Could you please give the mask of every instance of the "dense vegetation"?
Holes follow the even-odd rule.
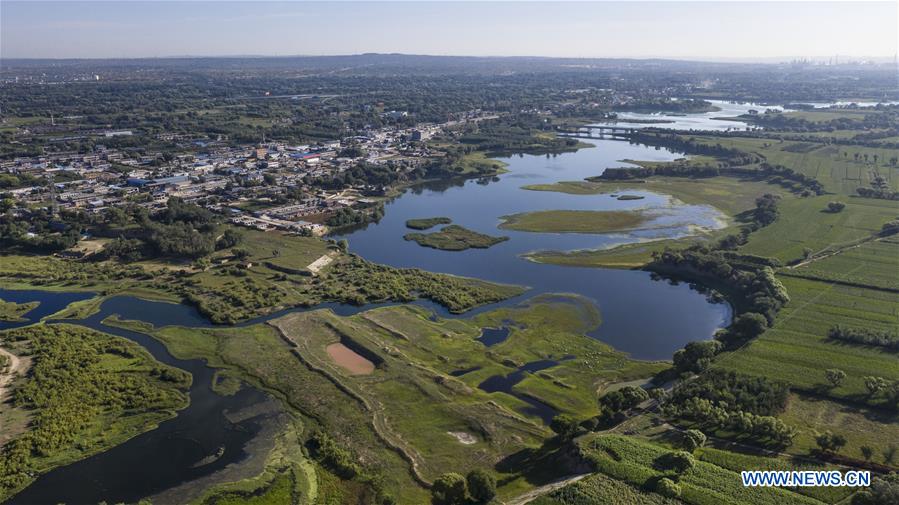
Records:
[[[183,392],[190,383],[190,376],[182,371],[157,363],[137,344],[81,327],[66,325],[39,325],[6,332],[2,337],[29,351],[34,363],[26,380],[14,389],[13,402],[16,407],[27,410],[33,417],[28,430],[3,446],[0,461],[0,498],[19,489],[48,467],[80,459],[114,445],[135,434],[148,429],[186,405],[187,399]]]
[[[420,233],[412,233],[404,235],[404,239],[408,241],[414,241],[422,246],[443,250],[452,251],[460,251],[472,248],[476,248],[485,249],[509,239],[509,237],[503,236],[497,237],[484,234],[473,231],[458,225],[449,225],[436,232],[424,234]]]

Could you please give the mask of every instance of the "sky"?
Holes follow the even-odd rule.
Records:
[[[328,55],[373,52],[441,55],[660,58],[737,61],[744,60],[784,60],[800,57],[866,57],[895,58],[899,36],[899,14],[896,1],[874,2],[691,2],[669,1],[526,2],[420,1],[381,2],[157,1],[84,1],[0,0],[0,58],[120,58],[185,56],[268,55]]]

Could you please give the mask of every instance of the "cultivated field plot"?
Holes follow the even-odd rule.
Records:
[[[690,504],[700,505],[724,503],[735,505],[776,504],[780,505],[805,504],[809,505],[823,503],[818,500],[783,489],[742,486],[739,473],[726,469],[705,461],[698,461],[692,469],[681,476],[678,484],[681,489],[680,501]],[[667,474],[655,468],[657,459],[669,451],[664,448],[638,439],[615,435],[588,435],[579,440],[579,445],[601,473],[639,487]]]
[[[899,202],[855,197],[836,197],[831,194],[818,197],[800,198],[786,197],[779,203],[780,215],[774,223],[750,235],[749,242],[740,250],[745,253],[776,258],[784,262],[802,259],[807,251],[817,254],[849,245],[859,240],[872,236],[880,231],[883,224],[896,218],[899,213]],[[828,202],[839,199],[847,205],[839,214],[825,212]]]
[[[771,138],[738,138],[698,137],[696,139],[712,145],[719,144],[727,148],[735,148],[762,156],[772,165],[783,165],[820,181],[827,191],[845,194],[855,194],[858,187],[869,187],[874,171],[885,178],[894,191],[899,189],[899,167],[889,165],[889,159],[896,155],[894,150],[856,146],[828,145],[824,143],[781,141]],[[877,162],[873,161],[876,154]]]
[[[848,282],[867,285],[881,288],[899,290],[899,240],[894,238],[874,240],[847,249],[837,254],[809,263],[788,272],[793,275],[823,280]]]
[[[783,276],[779,276],[792,299],[778,315],[774,326],[746,347],[733,353],[725,354],[717,359],[714,366],[786,382],[797,388],[820,393],[839,398],[863,400],[867,397],[863,377],[874,375],[893,380],[899,379],[899,361],[895,352],[890,352],[873,347],[847,344],[830,340],[827,336],[828,330],[835,325],[867,329],[895,330],[899,316],[899,294],[878,290],[844,286],[818,281]],[[839,368],[847,374],[846,380],[836,388],[826,388],[825,369]]]

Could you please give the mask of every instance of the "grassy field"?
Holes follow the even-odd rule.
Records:
[[[884,238],[865,242],[855,247],[851,247],[839,253],[809,263],[787,271],[791,275],[804,276],[810,278],[830,281],[851,282],[879,288],[899,290],[899,241],[895,238]]]
[[[509,239],[504,236],[497,237],[484,234],[473,231],[458,225],[449,225],[436,232],[424,234],[420,233],[412,233],[404,235],[404,239],[408,241],[414,241],[422,246],[437,249],[451,251],[460,251],[472,248],[478,248],[485,249]]]
[[[751,235],[748,244],[741,248],[744,253],[777,258],[784,262],[802,259],[808,250],[815,254],[825,253],[830,250],[851,244],[879,232],[883,224],[899,216],[899,202],[855,197],[835,197],[830,194],[818,197],[800,198],[785,198],[779,203],[780,215],[775,222]],[[838,200],[846,204],[845,210],[837,213],[825,212],[828,202]]]
[[[616,503],[632,505],[678,505],[684,503],[674,498],[668,498],[650,491],[643,490],[638,487],[625,482],[613,479],[601,473],[597,473],[589,476],[575,483],[534,500],[531,505],[588,505],[610,503]]]
[[[895,354],[876,348],[838,343],[827,338],[827,331],[836,324],[856,328],[895,330],[899,315],[899,294],[870,289],[831,284],[807,279],[779,276],[792,300],[779,313],[774,325],[749,345],[736,352],[722,355],[715,361],[715,366],[753,375],[759,375],[788,382],[796,388],[825,394],[837,398],[862,401],[867,397],[862,377],[873,375],[899,381],[899,360]],[[839,367],[848,377],[838,388],[827,388],[823,370]]]
[[[800,454],[807,453],[817,448],[815,439],[816,434],[829,431],[843,435],[848,443],[838,453],[859,460],[866,459],[860,449],[864,446],[874,449],[871,461],[899,468],[899,415],[840,403],[823,398],[794,393],[790,398],[785,412],[779,416],[785,422],[799,429],[800,432],[788,452]]]
[[[634,229],[651,220],[651,216],[641,211],[603,211],[547,210],[502,216],[499,228],[520,231],[548,233],[603,233]]]
[[[700,459],[695,466],[680,477],[678,484],[681,488],[680,501],[695,505],[715,505],[725,503],[730,505],[805,504],[809,505],[823,503],[818,500],[783,489],[775,488],[743,487],[738,473]],[[655,468],[656,459],[668,452],[666,448],[631,437],[608,435],[589,434],[578,440],[578,444],[599,472],[637,487],[642,487],[652,480],[667,474]]]
[[[847,195],[855,194],[858,187],[869,187],[875,172],[883,176],[894,191],[899,189],[899,167],[893,167],[888,164],[889,158],[896,155],[892,149],[857,146],[828,145],[822,142],[781,141],[773,138],[748,138],[694,137],[698,141],[713,145],[719,144],[726,148],[734,148],[761,156],[769,163],[783,165],[818,180],[828,192]],[[878,162],[873,161],[873,155],[878,155]],[[863,159],[867,153],[868,160]]]

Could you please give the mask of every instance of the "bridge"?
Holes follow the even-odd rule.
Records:
[[[557,132],[558,135],[563,137],[584,138],[605,138],[608,136],[619,136],[632,134],[640,130],[638,128],[607,125],[584,125],[571,129],[559,129]]]

